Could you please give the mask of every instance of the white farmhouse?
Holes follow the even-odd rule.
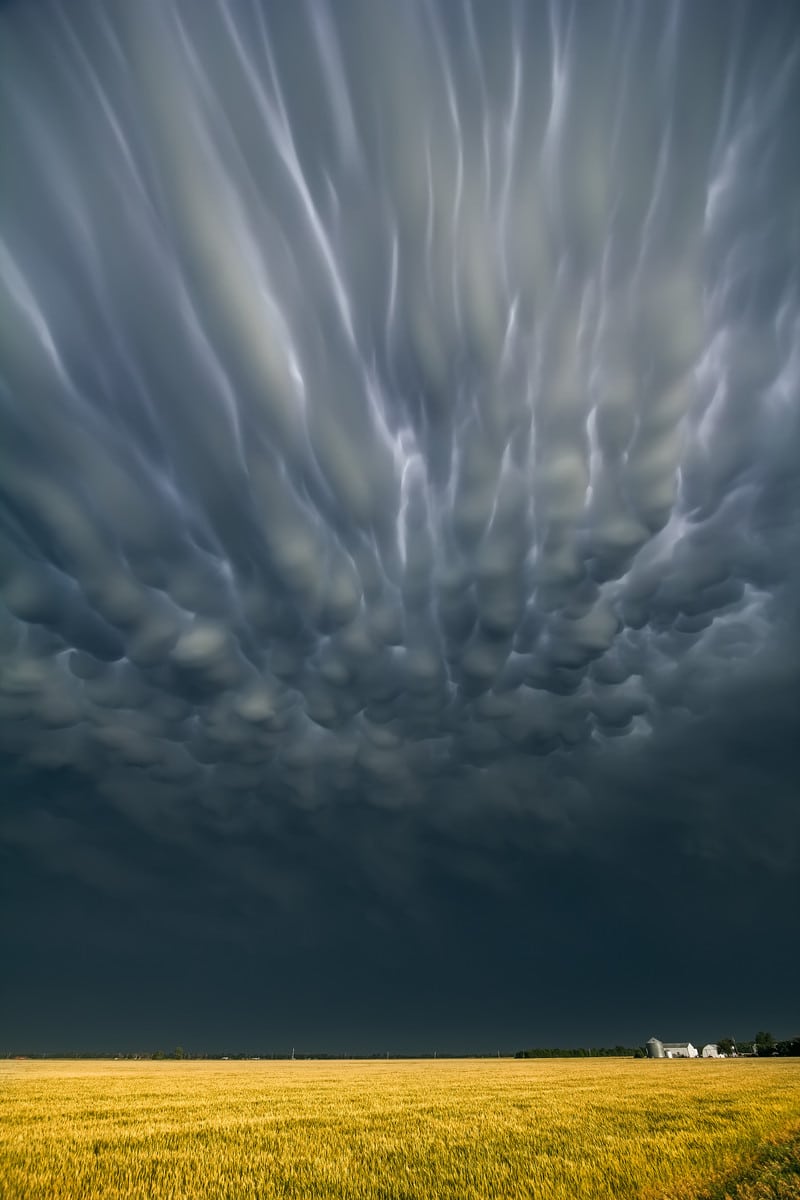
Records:
[[[725,1056],[721,1055],[717,1044],[706,1044],[702,1050],[702,1058],[718,1058]]]

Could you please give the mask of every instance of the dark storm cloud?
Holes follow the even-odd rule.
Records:
[[[798,863],[791,799],[798,763],[788,761],[798,649],[800,190],[793,117],[800,108],[800,44],[791,5],[523,5],[109,2],[12,4],[3,9],[2,134],[9,177],[2,193],[0,445],[0,742],[19,780],[65,770],[83,779],[104,812],[21,805],[7,822],[7,840],[107,891],[138,892],[144,841],[176,847],[193,863],[293,912],[349,872],[355,905],[374,893],[413,911],[424,879],[438,868],[502,892],[514,855],[592,853],[669,826],[681,852],[762,857],[784,869]],[[748,840],[713,832],[745,818],[740,770],[769,792],[782,837],[755,828]],[[698,765],[690,790],[670,781],[683,754]],[[753,756],[729,772],[731,728]]]

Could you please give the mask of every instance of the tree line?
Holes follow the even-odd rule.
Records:
[[[576,1048],[542,1047],[536,1047],[519,1050],[515,1053],[515,1058],[573,1058],[596,1057],[641,1057],[644,1047],[627,1047],[620,1045],[612,1047],[580,1047]]]
[[[800,1035],[788,1039],[776,1040],[769,1031],[759,1031],[754,1038],[747,1038],[737,1039],[725,1037],[718,1040],[717,1045],[720,1051],[728,1055],[739,1054],[755,1055],[760,1057],[789,1056],[800,1056]]]

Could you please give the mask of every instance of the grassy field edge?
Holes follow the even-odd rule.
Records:
[[[771,1136],[756,1152],[751,1158],[727,1178],[698,1193],[697,1200],[800,1200],[800,1122]]]

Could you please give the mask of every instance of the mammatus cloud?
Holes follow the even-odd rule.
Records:
[[[292,888],[286,869],[234,851],[224,838],[285,838],[298,809],[372,871],[370,807],[408,813],[406,827],[458,830],[508,814],[561,845],[597,829],[624,779],[666,758],[687,730],[707,731],[732,697],[785,695],[798,650],[800,195],[794,116],[800,109],[800,39],[791,6],[602,4],[272,3],[247,0],[42,3],[4,7],[1,122],[8,170],[1,215],[0,746],[19,767],[78,771],[132,824],[189,846],[210,835],[248,884]],[[39,836],[16,816],[10,837],[24,843]],[[395,840],[393,853],[411,869],[414,850]]]

